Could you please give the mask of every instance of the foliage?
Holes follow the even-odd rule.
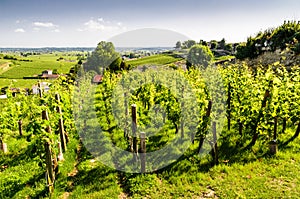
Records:
[[[181,49],[182,45],[183,44],[179,41],[178,41],[175,46],[175,48],[180,49]]]
[[[209,66],[214,57],[212,52],[209,48],[209,47],[201,45],[194,45],[189,51],[187,58],[187,66],[193,66],[197,68],[205,68]]]
[[[276,28],[268,29],[263,32],[259,32],[254,38],[250,37],[247,40],[246,44],[241,44],[237,49],[237,58],[240,59],[250,58],[254,58],[262,54],[267,51],[276,52],[274,51],[279,50],[284,51],[287,47],[293,49],[297,54],[297,43],[300,39],[300,23],[296,21],[285,21],[284,24]]]
[[[184,41],[182,44],[182,48],[185,49],[189,49],[193,46],[197,44],[196,43],[194,40],[186,40],[188,41]]]
[[[84,65],[84,70],[87,71],[91,71],[93,70],[99,74],[102,74],[105,69],[107,68],[120,57],[119,52],[118,54],[115,50],[115,48],[112,42],[108,42],[103,41],[99,42],[96,48],[92,53],[87,59],[87,61]]]

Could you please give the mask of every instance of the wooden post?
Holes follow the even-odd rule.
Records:
[[[49,121],[49,118],[47,110],[43,110],[45,111],[42,111],[42,119],[45,120]],[[55,169],[56,168],[58,164],[57,161],[56,156],[57,155],[53,154],[53,160]],[[51,127],[49,126],[46,127],[46,133],[47,131],[50,135],[52,132]]]
[[[209,118],[211,113],[212,107],[212,102],[210,99],[208,106],[208,108],[206,110],[206,114],[203,118],[205,122],[203,125],[206,126],[203,128],[207,128],[207,126],[209,122]],[[200,153],[201,149],[205,139],[205,137],[201,135],[200,138],[199,144],[198,147],[198,153]],[[206,129],[205,130],[206,132]]]
[[[141,146],[140,152],[141,168],[141,173],[146,173],[146,135],[143,131],[140,135],[140,148]]]
[[[212,101],[209,101],[208,107],[206,113],[206,117],[210,117],[212,106]]]
[[[42,83],[38,82],[38,89],[40,98],[42,98],[42,91],[41,84]]]
[[[284,134],[286,130],[287,123],[287,119],[285,118],[283,119],[282,130],[282,134]]]
[[[56,93],[55,96],[55,98],[58,104],[60,101],[60,97],[59,93]]]
[[[132,144],[133,152],[136,153],[137,153],[138,149],[137,151],[137,134],[136,136],[137,128],[137,111],[136,107],[137,108],[135,104],[134,103],[131,107],[132,111],[132,138],[133,136],[132,141],[133,139]]]
[[[2,152],[4,153],[8,153],[8,149],[7,144],[1,141],[1,145],[0,146],[1,146],[0,150],[4,151]]]
[[[276,116],[274,119],[274,131],[273,140],[277,140],[277,131],[278,119]]]
[[[43,110],[45,111],[42,111],[42,119],[45,120],[49,121],[49,118],[47,110]],[[46,129],[47,132],[51,134],[52,133],[51,128],[50,126],[47,126]]]
[[[63,152],[67,151],[67,147],[66,142],[65,134],[63,122],[63,118],[61,116],[59,119],[59,131],[61,143],[62,148]]]
[[[229,82],[228,88],[228,92],[227,105],[227,113],[228,125],[227,123],[228,127],[228,130],[230,130],[231,124],[231,86]]]
[[[18,122],[19,131],[19,135],[22,136],[23,136],[22,127],[22,122],[21,118]]]
[[[240,122],[240,119],[238,123],[239,125],[239,135],[242,136],[243,134],[243,124],[244,123]]]
[[[127,98],[127,92],[124,93],[124,97],[125,101],[124,99],[125,114],[125,123],[124,134],[124,138],[127,138],[128,140],[128,123],[127,119],[129,115],[128,105]]]
[[[63,151],[64,153],[67,149],[66,138],[65,130],[64,129],[64,125],[63,121],[61,108],[58,105],[57,110],[57,111],[60,115],[59,122],[59,130],[60,138],[62,146]],[[58,96],[58,99],[59,97],[58,93],[56,96]]]
[[[258,116],[254,122],[254,126],[253,124],[252,127],[253,135],[252,140],[249,146],[253,146],[256,142],[257,138],[258,140],[259,133],[257,131],[257,127],[261,118],[263,117],[263,108],[265,108],[267,104],[268,99],[271,97],[270,92],[270,90],[266,90],[263,101],[262,100],[262,105],[260,110]]]
[[[278,119],[276,116],[274,119],[274,130],[273,139],[269,144],[270,153],[273,155],[275,155],[276,154],[278,150],[277,137],[277,131]]]
[[[213,122],[212,131],[213,129],[213,144],[214,158],[213,156],[214,160],[215,165],[217,165],[219,163],[218,158],[218,152],[217,137],[216,122]]]
[[[64,161],[63,151],[62,150],[62,146],[61,142],[58,142],[59,155],[58,156],[58,161]]]
[[[51,194],[54,192],[54,185],[55,175],[53,170],[52,153],[51,149],[50,144],[49,142],[45,142],[44,147],[45,147],[46,157],[46,164],[47,178],[50,195]]]
[[[184,136],[184,118],[182,116],[183,116],[181,113],[181,116],[180,120],[181,120],[180,125],[181,137],[183,140]],[[181,106],[181,110],[185,110],[184,109],[185,104],[183,99],[184,97],[184,88],[183,86],[181,93],[182,91],[182,99]]]

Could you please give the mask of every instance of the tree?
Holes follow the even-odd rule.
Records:
[[[219,43],[219,48],[221,49],[225,49],[226,43],[225,38],[223,38]]]
[[[226,50],[230,52],[232,52],[233,48],[233,45],[231,44],[226,44],[225,49]]]
[[[175,46],[176,49],[181,49],[182,44],[179,40],[176,44],[176,48]]]
[[[212,40],[210,43],[211,47],[211,49],[216,49],[218,46],[218,42],[216,40]]]
[[[184,48],[188,49],[197,44],[196,43],[194,40],[188,40],[183,43]]]
[[[87,61],[84,65],[84,69],[85,71],[89,71],[93,70],[100,74],[102,74],[106,68],[108,68],[112,63],[117,61],[118,58],[120,58],[120,54],[115,51],[115,48],[112,42],[108,42],[103,41],[99,42],[96,48],[92,53],[87,59]]]
[[[112,71],[120,71],[121,70],[121,66],[120,68],[122,62],[122,58],[119,57],[113,61],[109,66],[109,69]]]
[[[190,50],[188,54],[187,61],[187,67],[192,66],[200,68],[204,67],[205,68],[211,64],[211,60],[212,61],[214,56],[212,52],[209,48],[208,46],[198,45],[194,45]]]

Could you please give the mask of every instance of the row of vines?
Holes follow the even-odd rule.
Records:
[[[192,149],[195,154],[206,151],[212,153],[214,161],[218,163],[218,144],[222,142],[224,132],[230,132],[230,136],[237,137],[236,147],[250,148],[255,145],[263,148],[270,143],[280,147],[288,144],[296,139],[300,132],[300,69],[296,67],[289,70],[280,65],[273,65],[268,68],[259,67],[251,68],[244,64],[208,67],[205,71],[193,69],[187,71],[155,68],[155,70],[125,72],[117,74],[106,71],[100,85],[91,84],[94,73],[88,73],[75,82],[62,78],[53,83],[49,92],[41,95],[31,95],[19,94],[14,97],[10,95],[1,103],[0,124],[0,138],[2,147],[5,142],[10,150],[14,150],[7,141],[12,137],[17,139],[26,138],[28,143],[34,143],[28,152],[29,156],[34,157],[39,170],[47,171],[47,159],[45,149],[48,142],[53,160],[60,154],[60,148],[58,144],[61,140],[60,130],[62,120],[66,138],[75,137],[77,131],[86,148],[108,166],[127,172],[139,172],[141,168],[139,154],[161,150],[159,156],[146,153],[148,161],[143,171],[154,171],[168,165],[178,158],[188,149]],[[146,135],[146,147],[140,150],[139,146],[141,141],[140,137]],[[15,187],[7,185],[8,192]],[[48,121],[46,116],[42,117],[42,113],[48,115]]]
[[[25,170],[29,169],[31,173],[41,174],[41,178],[36,179],[35,186],[41,181],[49,188],[50,195],[53,193],[56,176],[59,171],[59,161],[64,161],[63,153],[67,152],[67,143],[76,136],[73,119],[71,104],[71,95],[74,85],[66,78],[61,78],[52,83],[50,91],[46,92],[40,89],[40,95],[28,95],[25,93],[12,94],[7,92],[8,98],[2,100],[1,106],[0,123],[0,132],[1,150],[7,154],[1,157],[1,173],[10,168],[9,165],[16,165],[18,160],[19,167]],[[0,186],[6,190],[1,190],[3,197],[15,192],[17,185],[22,184],[22,179],[26,179],[27,172],[23,177],[10,178],[8,174],[6,178],[2,178],[1,183],[4,186]]]

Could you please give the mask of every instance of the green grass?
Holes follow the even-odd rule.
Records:
[[[13,88],[30,88],[35,84],[37,84],[38,80],[36,79],[0,79],[0,88],[6,87],[7,86]]]
[[[13,61],[0,59],[0,66],[7,63],[11,63],[9,67],[3,71],[4,70],[0,69],[0,88],[7,86],[22,88],[31,88],[33,84],[34,84],[39,80],[24,80],[23,77],[33,77],[34,75],[38,75],[42,73],[42,71],[50,69],[53,70],[57,69],[58,73],[65,74],[69,73],[70,68],[76,64],[76,56],[72,55],[69,56],[61,53],[55,53],[51,54],[36,55],[25,57],[21,57],[15,56],[19,61]],[[57,61],[58,57],[62,57],[66,60]],[[33,62],[20,61],[23,59],[32,61]]]
[[[211,160],[210,156],[201,157],[194,154],[195,146],[188,150],[180,160],[162,170],[148,174],[129,174],[117,171],[93,160],[93,158],[77,139],[72,139],[68,146],[68,150],[64,155],[65,161],[60,164],[60,171],[56,178],[54,198],[62,198],[66,195],[70,198],[120,198],[121,196],[129,198],[197,198],[213,196],[223,198],[300,198],[300,178],[298,174],[300,170],[300,151],[299,138],[285,146],[280,148],[279,153],[275,156],[268,155],[267,146],[262,146],[260,142],[253,149],[245,151],[241,150],[231,151],[231,147],[224,153],[220,153],[220,164],[216,166],[211,166]],[[30,154],[35,143],[33,139],[30,143],[26,139],[27,133],[23,138],[13,133],[6,140],[9,145],[9,154],[0,154],[0,163],[7,169],[0,168],[0,198],[25,198],[29,196],[33,198],[47,198],[47,188],[45,184],[44,174],[45,168],[39,164],[39,157]],[[226,133],[225,137],[221,137],[219,143],[221,148],[227,146],[227,142],[232,141],[237,138]],[[259,152],[258,148],[262,148],[265,153]]]
[[[214,60],[216,62],[228,60],[234,59],[236,57],[234,56],[229,55],[227,56],[215,57]]]
[[[128,61],[128,64],[132,65],[133,67],[146,65],[153,64],[160,65],[164,65],[176,62],[182,60],[182,58],[176,58],[171,55],[155,55],[151,56],[142,58],[139,58],[135,60],[132,60]]]

